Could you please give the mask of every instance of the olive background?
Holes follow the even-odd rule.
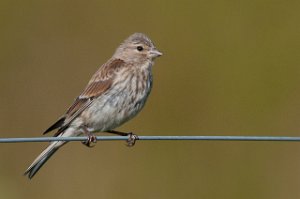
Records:
[[[163,54],[153,66],[154,86],[146,106],[138,116],[118,129],[122,131],[132,131],[140,135],[215,135],[300,136],[300,24],[300,1],[292,0],[281,1],[269,0],[220,1],[216,0],[160,1],[156,0],[148,1],[15,1],[1,0],[0,8],[0,137],[36,137],[60,117],[85,86],[91,76],[113,53],[116,47],[133,32],[142,32],[148,35]],[[124,141],[99,142],[92,150],[77,142],[69,143],[55,154],[31,181],[21,175],[37,155],[46,147],[48,143],[28,143],[0,144],[0,198],[18,198],[29,199],[41,197],[45,199],[62,198],[139,198],[148,199],[157,198],[254,199],[280,199],[300,197],[300,142],[241,142],[219,141],[139,141],[133,149],[126,147]]]

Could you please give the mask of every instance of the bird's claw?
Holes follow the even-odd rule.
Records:
[[[128,132],[128,138],[126,142],[127,142],[127,146],[130,147],[134,146],[137,139],[138,141],[139,137],[135,134],[134,135],[131,131],[129,134]]]
[[[87,140],[82,142],[82,144],[86,145],[86,146],[91,148],[95,146],[96,145],[91,145],[91,143],[96,143],[97,141],[97,139],[95,135],[93,134],[88,134],[87,136]]]

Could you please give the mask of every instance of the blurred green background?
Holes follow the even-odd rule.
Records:
[[[163,53],[154,66],[154,86],[149,100],[144,109],[136,118],[118,129],[124,131],[132,131],[140,135],[247,135],[300,136],[300,11],[300,1],[293,0],[279,1],[256,0],[234,1],[199,0],[189,1],[51,1],[15,1],[1,0],[0,8],[0,137],[29,137],[38,136],[64,113],[75,97],[80,93],[91,76],[113,53],[115,49],[126,37],[135,32],[145,32]],[[45,199],[62,198],[95,198],[118,199],[141,198],[145,199],[160,198],[250,199],[267,198],[277,199],[300,198],[300,143],[274,142],[156,141],[138,142],[134,148],[128,148],[121,142],[98,142],[95,148],[90,149],[77,142],[67,144],[45,165],[34,179],[30,181],[21,175],[31,162],[45,147],[47,143],[0,144],[0,197],[29,199],[41,197]]]

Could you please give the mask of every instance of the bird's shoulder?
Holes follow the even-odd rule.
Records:
[[[113,77],[114,73],[118,71],[121,68],[125,67],[126,65],[125,61],[121,59],[112,58],[109,60],[99,68],[96,72],[92,77],[89,82],[87,86],[88,86],[94,82],[100,81],[104,81]]]
[[[67,110],[66,115],[72,115],[86,106],[93,101],[93,99],[101,95],[110,88],[114,80],[115,73],[126,64],[125,63],[124,61],[120,59],[111,59],[108,61],[100,67],[92,77],[83,91],[76,99],[70,108]]]

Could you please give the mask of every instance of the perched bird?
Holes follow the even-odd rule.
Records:
[[[44,133],[45,134],[55,129],[58,129],[54,136],[61,137],[70,137],[82,135],[87,135],[88,139],[84,144],[90,147],[91,142],[96,142],[96,138],[93,132],[106,132],[121,135],[129,135],[128,145],[132,147],[138,138],[135,134],[115,131],[113,129],[123,124],[138,114],[144,106],[152,87],[152,67],[155,58],[163,55],[156,48],[151,40],[145,35],[141,33],[134,33],[125,40],[116,50],[112,57],[104,64],[103,64],[92,77],[83,91],[75,100],[64,115],[55,123],[47,129]],[[30,179],[34,176],[49,158],[62,146],[68,142],[64,141],[52,141],[49,145],[33,162],[25,172],[24,175],[28,175]]]

